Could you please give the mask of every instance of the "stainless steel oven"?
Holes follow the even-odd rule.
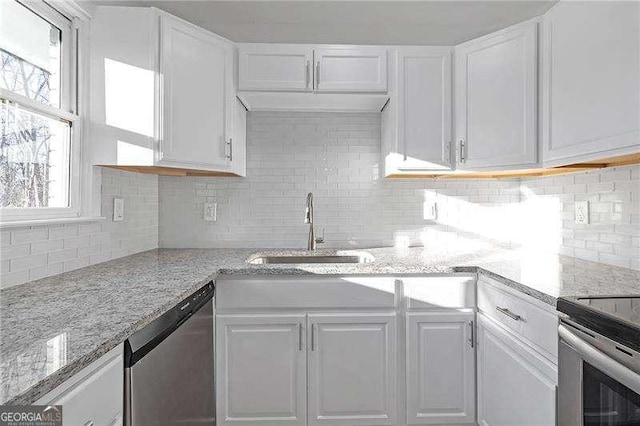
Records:
[[[559,327],[559,382],[558,405],[558,426],[640,426],[640,353],[634,344],[626,344],[627,340],[619,335],[629,337],[634,334],[620,332],[630,324],[616,324],[610,315],[599,313],[578,313],[574,310],[568,315],[561,315]]]

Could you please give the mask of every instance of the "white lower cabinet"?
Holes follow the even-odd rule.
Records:
[[[552,426],[556,424],[556,400],[557,370],[554,364],[520,341],[513,334],[482,314],[478,314],[478,381],[479,425],[484,426]]]
[[[309,333],[309,425],[395,425],[395,379],[396,375],[395,350],[395,313],[377,314],[344,314],[312,314],[308,315]]]
[[[216,333],[217,419],[219,425],[257,425],[268,426],[291,425],[306,425],[307,389],[306,370],[307,356],[304,344],[304,330],[306,326],[306,316],[302,314],[270,314],[266,315],[218,315],[216,321]]]
[[[407,410],[407,424],[416,425],[439,424],[462,424],[475,422],[475,369],[474,324],[475,313],[471,309],[467,312],[450,311],[424,312],[408,312],[406,318],[407,335],[406,346],[407,372],[406,376],[407,384],[406,406]]]
[[[119,345],[85,368],[39,400],[34,403],[44,405],[62,405],[63,425],[119,426],[123,424],[124,377],[123,346]]]

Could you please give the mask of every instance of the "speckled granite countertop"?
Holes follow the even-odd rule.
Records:
[[[33,402],[156,318],[185,297],[220,274],[406,274],[475,271],[489,275],[525,293],[551,304],[560,296],[576,295],[640,293],[640,272],[556,255],[546,255],[486,246],[465,245],[454,249],[440,248],[415,248],[405,249],[383,248],[365,249],[376,258],[372,263],[358,264],[250,265],[246,261],[257,249],[160,249],[134,255],[0,291],[0,404],[17,404]]]

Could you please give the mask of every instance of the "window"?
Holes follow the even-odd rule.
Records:
[[[79,123],[75,114],[76,103],[74,97],[76,84],[75,41],[72,30],[72,22],[44,2],[22,3],[14,0],[0,1],[0,205],[1,221],[55,218],[77,216],[79,212],[79,183],[78,179],[79,159],[78,133],[75,124]]]

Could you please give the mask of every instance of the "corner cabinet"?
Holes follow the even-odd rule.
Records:
[[[538,163],[538,123],[537,119],[538,97],[538,56],[537,51],[538,21],[526,22],[457,46],[455,50],[455,132],[458,151],[458,170],[490,169],[506,169],[536,167]]]
[[[160,66],[162,107],[160,146],[158,164],[176,167],[202,169],[225,167],[229,165],[233,148],[233,125],[235,98],[233,87],[233,47],[231,43],[215,35],[176,18],[162,14],[160,18]]]
[[[390,99],[382,114],[383,159],[385,176],[408,174],[437,170],[447,170],[453,168],[451,151],[452,133],[451,63],[452,47],[400,47],[390,57]]]
[[[596,160],[640,152],[640,2],[559,2],[544,16],[543,23],[542,75],[543,89],[543,130],[542,141],[545,166],[556,166],[578,162]]]
[[[137,171],[176,174],[194,172],[241,176],[245,174],[245,129],[239,129],[237,121],[242,122],[241,106],[237,103],[234,85],[235,51],[232,42],[155,8],[137,8],[113,6],[96,6],[92,20],[91,39],[91,152],[93,165],[127,168]]]

